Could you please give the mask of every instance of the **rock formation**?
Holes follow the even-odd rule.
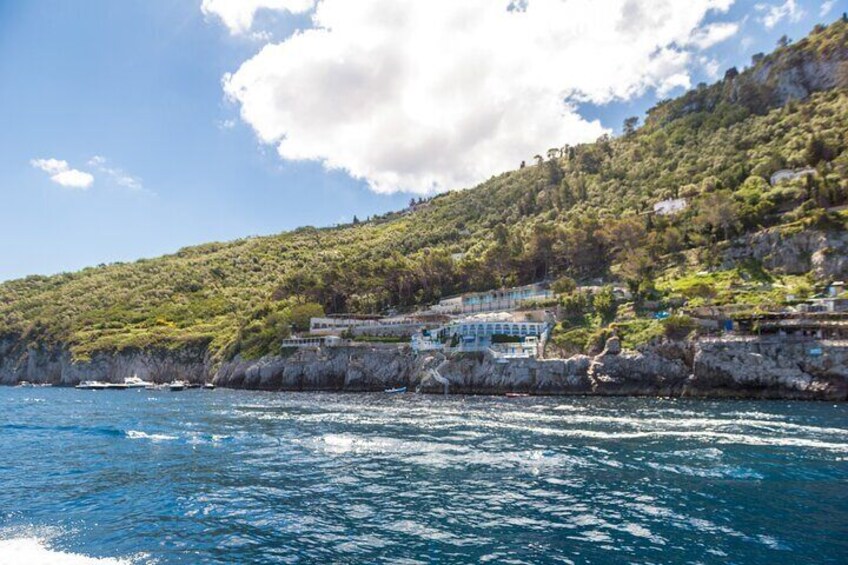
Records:
[[[11,385],[21,381],[71,386],[85,380],[121,381],[130,375],[160,383],[173,380],[210,381],[222,387],[282,391],[379,391],[401,385],[421,392],[442,394],[445,386],[433,377],[431,370],[438,367],[440,376],[448,380],[450,393],[489,394],[516,392],[543,395],[622,395],[732,398],[774,398],[848,400],[848,345],[843,342],[771,342],[737,338],[662,343],[637,352],[621,350],[618,338],[609,339],[602,353],[593,357],[578,355],[565,359],[513,359],[506,362],[482,353],[456,355],[446,360],[440,355],[415,355],[408,346],[365,346],[304,348],[286,356],[270,356],[255,360],[237,358],[216,366],[200,351],[126,352],[100,355],[87,361],[73,361],[69,353],[61,348],[50,350],[13,347],[9,342],[0,342],[0,384]]]

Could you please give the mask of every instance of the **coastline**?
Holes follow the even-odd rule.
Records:
[[[23,381],[56,386],[73,386],[85,380],[120,382],[132,376],[159,383],[181,380],[198,383],[209,382],[223,388],[274,391],[374,392],[401,386],[420,393],[443,394],[446,379],[449,394],[501,395],[508,393],[551,396],[641,396],[722,399],[772,399],[848,401],[848,341],[805,340],[801,341],[729,337],[683,341],[663,341],[635,351],[621,350],[617,340],[612,338],[603,352],[595,356],[578,355],[563,359],[523,359],[497,360],[484,353],[454,355],[446,360],[438,354],[414,354],[408,346],[369,345],[306,348],[253,360],[238,358],[215,365],[203,348],[154,351],[133,350],[98,354],[86,361],[74,361],[66,348],[22,348],[10,340],[0,343],[0,384],[14,386]]]

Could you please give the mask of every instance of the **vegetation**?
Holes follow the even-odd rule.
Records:
[[[749,264],[717,272],[722,246],[731,238],[773,226],[787,232],[809,229],[845,230],[846,214],[832,209],[848,201],[848,24],[839,21],[757,60],[747,72],[729,71],[725,79],[711,86],[702,85],[678,99],[657,105],[638,128],[638,120],[628,120],[622,137],[602,137],[594,143],[552,149],[539,163],[494,177],[475,188],[412,201],[407,210],[331,228],[306,227],[284,234],[187,248],[162,258],[106,265],[48,277],[35,276],[0,284],[0,336],[10,336],[25,344],[65,343],[79,359],[98,351],[144,348],[205,347],[216,357],[255,356],[278,349],[277,342],[294,330],[305,331],[310,316],[325,312],[377,313],[392,308],[403,310],[434,302],[450,294],[553,279],[563,319],[553,340],[566,349],[597,342],[614,320],[623,323],[623,310],[609,289],[590,297],[576,290],[575,280],[620,280],[639,301],[676,296],[696,301],[776,300],[779,286],[809,288],[816,280],[758,280]],[[835,62],[834,86],[801,100],[785,100],[779,77],[811,59]],[[658,333],[659,324],[642,322],[618,326],[626,342],[643,342]],[[812,167],[813,174],[773,186],[767,180],[778,169]],[[687,198],[688,208],[674,215],[649,214],[656,202],[673,198]],[[683,331],[682,319],[664,324],[667,331]]]

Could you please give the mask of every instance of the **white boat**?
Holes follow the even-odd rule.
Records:
[[[186,381],[175,381],[167,385],[169,390],[173,392],[182,391],[186,389],[187,385]]]
[[[78,389],[89,390],[104,390],[112,388],[126,388],[124,387],[120,387],[111,383],[100,381],[84,381],[74,387]]]
[[[124,383],[127,387],[132,389],[137,388],[146,388],[150,383],[141,379],[136,376],[132,376],[134,377],[129,377],[125,378]]]
[[[212,390],[213,390],[217,387],[214,384],[210,383],[204,383],[203,385],[203,389]]]

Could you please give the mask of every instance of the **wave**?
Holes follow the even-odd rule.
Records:
[[[52,550],[42,540],[32,537],[22,537],[0,540],[0,565],[19,565],[23,564],[32,565],[131,565],[136,560],[109,558],[95,558],[79,554]]]
[[[154,442],[167,441],[177,440],[179,438],[176,436],[164,434],[151,434],[141,431],[134,430],[130,430],[126,432],[126,437],[130,439],[147,439]]]

